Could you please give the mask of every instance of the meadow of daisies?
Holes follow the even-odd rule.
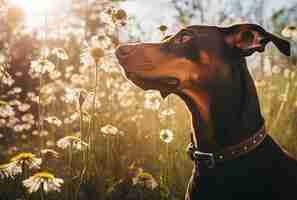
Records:
[[[189,134],[191,130],[190,117],[183,102],[175,96],[170,96],[164,101],[156,91],[144,92],[126,80],[114,55],[114,50],[119,43],[120,29],[125,28],[129,29],[129,17],[125,11],[116,7],[116,4],[110,1],[94,1],[89,7],[86,15],[84,4],[78,0],[73,3],[72,13],[55,21],[46,20],[43,26],[37,30],[29,30],[23,23],[24,16],[21,9],[1,2],[0,27],[0,171],[0,200],[21,200],[50,199],[54,200],[105,199],[112,200],[125,199],[130,200],[155,199],[174,200],[183,199],[188,179],[191,173],[192,164],[186,153],[186,147],[190,140]],[[293,154],[297,156],[297,73],[297,67],[291,59],[284,58],[274,50],[269,50],[262,61],[268,68],[256,80],[267,127],[274,137]],[[165,34],[167,27],[163,25],[155,30],[160,33],[160,37]],[[289,35],[293,34],[290,28],[283,33]]]

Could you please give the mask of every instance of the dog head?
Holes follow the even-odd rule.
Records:
[[[260,26],[253,24],[240,24],[229,27],[201,26],[190,26],[181,30],[174,35],[166,37],[164,40],[158,43],[140,43],[121,45],[116,51],[116,55],[125,72],[126,76],[135,84],[145,90],[150,89],[155,89],[160,91],[163,97],[171,93],[179,93],[186,89],[207,90],[226,83],[231,79],[232,73],[232,63],[251,55],[255,52],[263,52],[267,43],[271,42],[284,54],[290,56],[290,44],[286,41],[266,31]]]

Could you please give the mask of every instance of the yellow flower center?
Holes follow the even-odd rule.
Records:
[[[100,48],[96,47],[98,48],[92,48],[90,53],[91,53],[92,58],[97,62],[100,61],[98,60],[104,56],[104,51]]]
[[[31,153],[21,153],[17,155],[12,158],[11,157],[11,161],[26,160],[32,159],[37,157],[33,154]]]

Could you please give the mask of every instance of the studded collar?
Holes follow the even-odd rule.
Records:
[[[199,151],[197,147],[196,149],[193,145],[188,147],[188,152],[193,160],[197,161],[198,162],[203,163],[209,168],[214,168],[217,163],[221,163],[228,160],[232,160],[237,158],[250,152],[263,142],[267,135],[265,130],[265,126],[263,125],[254,135],[243,141],[238,144],[228,147],[225,149],[221,151],[213,153],[207,153]]]

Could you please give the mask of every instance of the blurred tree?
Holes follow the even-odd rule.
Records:
[[[276,32],[280,33],[286,25],[296,25],[297,23],[297,3],[295,3],[288,7],[279,9],[274,12],[271,18],[272,19],[273,27],[274,27]]]
[[[296,26],[297,24],[297,3],[295,3],[289,7],[278,9],[280,10],[275,11],[271,18],[271,21],[274,29],[277,33],[281,34],[282,31],[285,27],[290,26]],[[297,42],[293,40],[291,40],[291,58],[288,58],[292,63],[296,65],[297,63]]]

